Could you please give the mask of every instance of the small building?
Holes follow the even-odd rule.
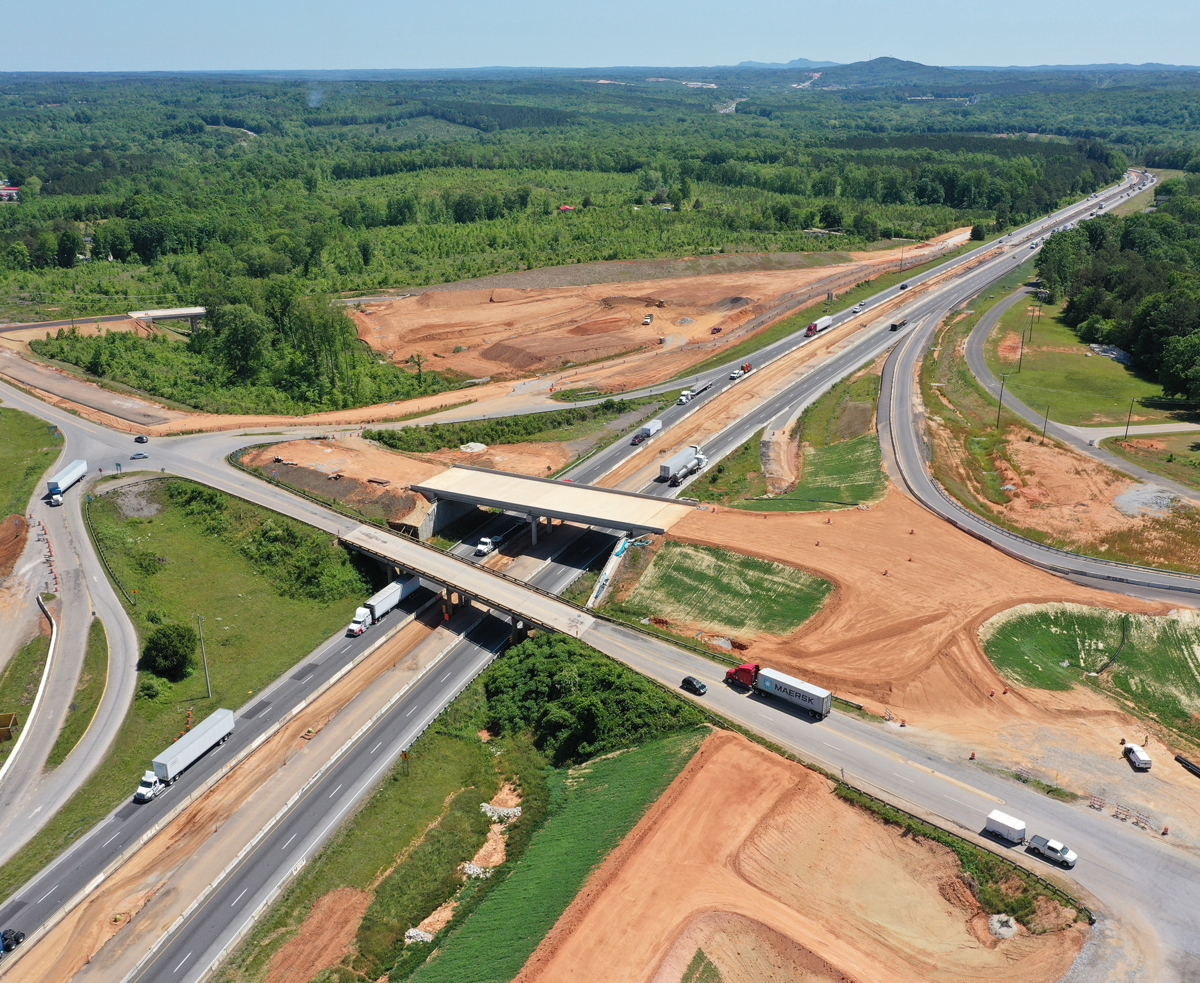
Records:
[[[0,201],[9,201],[14,202],[19,200],[20,189],[16,186],[2,186],[0,189]]]
[[[565,205],[559,205],[559,212],[572,212],[575,210],[575,206]]]

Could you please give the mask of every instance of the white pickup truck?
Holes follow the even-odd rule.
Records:
[[[1034,835],[1029,840],[1028,848],[1030,852],[1043,857],[1068,869],[1074,867],[1078,858],[1074,851],[1059,841],[1048,839],[1039,835]]]

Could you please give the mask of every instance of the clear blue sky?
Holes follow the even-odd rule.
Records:
[[[14,11],[0,41],[0,71],[37,71],[450,68],[500,65],[573,67],[626,65],[675,66],[734,64],[742,60],[785,61],[798,57],[846,62],[886,55],[939,65],[1074,64],[1100,62],[1200,63],[1200,0],[1163,0],[1141,5],[1123,0],[1010,0],[1004,4],[962,0],[852,0],[840,3],[811,0],[552,0],[344,0],[335,4],[306,0],[45,0]]]

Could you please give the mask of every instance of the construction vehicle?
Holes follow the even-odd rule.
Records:
[[[63,505],[63,493],[71,486],[87,474],[87,461],[82,459],[72,462],[47,482],[47,487],[52,505]]]
[[[1068,869],[1074,867],[1078,859],[1075,853],[1059,841],[1051,840],[1039,835],[1035,835],[1030,838],[1028,847],[1029,851],[1043,857]]]
[[[152,770],[146,771],[133,799],[138,802],[149,802],[176,781],[180,774],[217,744],[224,743],[234,730],[235,720],[233,711],[228,709],[218,709],[193,729],[177,740],[152,761]]]
[[[987,815],[984,831],[1011,843],[1018,844],[1023,843],[1025,839],[1026,826],[1025,822],[1008,815],[998,810],[994,810]]]
[[[347,629],[347,634],[353,636],[361,635],[367,628],[379,622],[385,614],[396,607],[419,587],[419,577],[411,574],[393,581],[380,591],[364,602],[363,606],[357,607],[352,621]],[[497,544],[500,538],[495,537]]]
[[[808,325],[805,334],[806,337],[811,337],[828,328],[833,324],[833,316],[823,316]]]
[[[831,708],[832,692],[777,671],[754,664],[742,664],[727,671],[725,677],[726,683],[742,685],[761,693],[777,696],[811,713],[819,719],[823,719],[829,715]]]
[[[667,481],[672,486],[679,486],[686,478],[700,470],[708,464],[708,460],[701,452],[699,445],[689,445],[675,454],[666,461],[660,464],[659,480]]]

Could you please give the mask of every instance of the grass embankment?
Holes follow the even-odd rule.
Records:
[[[0,897],[7,895],[116,806],[130,797],[149,761],[184,728],[189,708],[196,723],[220,706],[236,708],[349,621],[358,600],[371,589],[343,551],[329,545],[328,537],[259,507],[180,479],[145,484],[96,496],[90,509],[96,536],[110,565],[139,603],[126,607],[142,639],[158,623],[196,624],[195,614],[202,615],[213,697],[208,699],[202,670],[175,684],[141,672],[138,694],[108,755],[91,777],[28,846],[0,870]]]
[[[666,542],[626,600],[609,606],[613,613],[628,620],[657,619],[656,623],[673,622],[682,626],[696,626],[716,632],[790,634],[819,609],[832,589],[831,583],[789,566],[712,547]]]
[[[1102,448],[1126,460],[1186,486],[1200,489],[1200,432],[1176,434],[1167,433],[1148,436],[1131,437],[1128,441],[1121,437],[1107,438],[1101,442]]]
[[[930,423],[933,475],[947,491],[963,505],[992,522],[1032,540],[1073,552],[1117,561],[1187,571],[1200,569],[1200,509],[1176,508],[1169,515],[1143,518],[1142,524],[1089,535],[1088,527],[1081,527],[1079,539],[1070,540],[1014,522],[1002,508],[1011,500],[1010,475],[1026,476],[1011,449],[1016,440],[1041,441],[1041,431],[1006,410],[1001,412],[997,429],[997,402],[975,379],[961,354],[963,343],[980,318],[1005,294],[1016,288],[1029,271],[1027,263],[1010,273],[986,298],[976,298],[969,312],[948,319],[921,365],[920,384]]]
[[[46,660],[49,653],[49,637],[39,634],[20,649],[9,661],[0,675],[0,713],[17,713],[19,726],[13,729],[12,740],[0,743],[0,766],[6,761],[17,741],[21,729],[28,724],[28,714],[34,700],[46,666]]]
[[[0,518],[12,514],[24,515],[30,499],[39,480],[61,452],[63,439],[52,425],[36,417],[13,409],[0,407]]]
[[[1004,313],[984,344],[987,365],[997,377],[1007,376],[1006,389],[1041,414],[1048,408],[1050,420],[1073,426],[1124,426],[1132,411],[1132,422],[1139,425],[1153,422],[1194,420],[1198,418],[1197,406],[1164,398],[1161,384],[1140,376],[1131,368],[1105,356],[1095,354],[1062,319],[1062,304],[1039,305],[1033,297],[1027,302],[1019,302]]]
[[[682,379],[750,356],[764,348],[805,328],[817,318],[829,314],[835,314],[854,306],[860,301],[910,279],[914,276],[980,245],[980,242],[971,242],[926,261],[907,266],[903,271],[886,272],[860,282],[854,287],[839,294],[831,304],[818,301],[799,312],[716,354],[674,377]]]
[[[984,628],[984,650],[994,665],[1007,678],[1020,685],[1050,690],[1066,690],[1079,683],[1095,687],[1118,700],[1132,714],[1147,719],[1200,744],[1200,720],[1195,713],[1200,701],[1200,620],[1190,613],[1159,617],[1072,606],[1057,606],[998,620]]]
[[[852,507],[879,499],[887,488],[878,439],[873,430],[881,378],[873,372],[867,372],[835,386],[801,415],[792,437],[800,441],[799,474],[794,488],[768,498],[766,480],[763,476],[761,444],[765,431],[710,469],[704,477],[688,486],[689,493],[704,501],[713,501],[750,511],[815,511]]]
[[[344,963],[317,976],[322,983],[353,983],[386,975],[394,983],[411,977],[476,981],[512,978],[573,897],[584,880],[686,763],[703,738],[699,710],[572,638],[540,635],[506,652],[413,746],[409,766],[396,765],[367,802],[304,871],[228,962],[220,978],[228,983],[262,981],[276,952],[294,935],[316,902],[329,892],[343,887],[371,894],[353,952]],[[506,860],[486,879],[464,881],[457,869],[483,846],[490,820],[479,810],[505,780],[520,790],[522,816],[506,824]],[[450,898],[457,902],[453,918],[427,943],[404,944],[404,934]],[[487,744],[479,739],[482,727],[495,736]],[[421,968],[434,950],[441,954],[429,967]]]
[[[706,733],[699,729],[639,746],[611,758],[588,761],[576,768],[556,769],[549,778],[550,802],[546,822],[533,836],[519,866],[485,898],[470,919],[438,945],[438,953],[411,976],[413,983],[506,983],[514,977],[581,888],[588,875],[628,833],[698,749]]]
[[[106,634],[102,622],[96,617],[90,624],[85,659],[67,717],[47,759],[47,767],[52,768],[63,762],[86,732],[98,707],[107,683],[109,650]]]
[[[681,983],[723,983],[723,979],[718,968],[701,949],[698,949],[681,978]]]

